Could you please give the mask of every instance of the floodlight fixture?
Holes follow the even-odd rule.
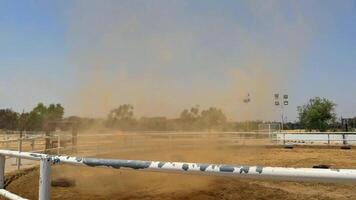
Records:
[[[284,127],[283,129],[284,125],[284,108],[286,105],[287,107],[289,103],[288,98],[289,98],[288,94],[283,94],[283,97],[281,94],[281,101],[279,98],[279,93],[275,93],[274,96],[274,102],[275,106],[276,106],[280,107],[281,111],[281,127],[283,131]]]
[[[250,94],[251,93],[247,93],[246,99],[245,97],[243,100],[244,103],[249,103],[251,101]]]

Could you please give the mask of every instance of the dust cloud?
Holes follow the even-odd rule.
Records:
[[[222,7],[217,6],[204,13],[198,13],[187,9],[189,2],[179,1],[86,1],[75,1],[66,12],[68,23],[67,43],[70,48],[71,61],[75,67],[79,84],[74,88],[69,100],[70,110],[83,116],[98,117],[105,117],[109,110],[121,104],[128,103],[133,104],[136,116],[158,116],[177,117],[183,109],[198,104],[203,108],[213,106],[222,108],[230,120],[245,120],[256,119],[269,120],[278,118],[273,102],[273,92],[289,92],[288,87],[293,84],[293,79],[298,73],[300,64],[314,31],[311,20],[306,20],[297,6],[291,6],[290,13],[283,13],[278,3],[270,5],[259,5],[249,2],[241,8],[224,12]],[[175,139],[171,144],[164,140],[142,139],[141,144],[136,138],[126,139],[118,136],[103,145],[109,149],[109,153],[99,157],[107,156],[111,158],[201,162],[215,163],[262,164],[267,163],[256,163],[267,149],[262,148],[241,148],[237,151],[226,149],[225,144],[218,144],[217,138],[212,138],[208,141],[199,139]],[[155,175],[132,172],[127,173],[104,171],[97,169],[81,170],[81,174],[72,169],[64,169],[54,174],[73,176],[78,173],[78,186],[86,191],[93,191],[95,182],[105,186],[106,193],[114,193],[120,190],[124,192],[132,190],[137,194],[143,191],[153,194],[165,193],[162,188],[176,193],[181,190],[195,190],[205,188],[214,182],[215,178],[175,176],[163,174]],[[128,152],[118,151],[123,149],[121,145],[129,145],[134,142],[132,150]],[[243,99],[248,92],[251,96],[251,102],[247,105],[243,104]],[[244,16],[232,16],[242,11],[248,12],[248,21],[244,20]],[[146,144],[154,145],[155,149],[139,151]],[[97,143],[105,142],[109,138],[96,138],[91,141]],[[253,23],[258,28],[252,28],[248,23]],[[185,144],[190,144],[190,148],[183,148]]]
[[[84,137],[78,140],[78,152],[80,156],[93,157],[135,160],[174,161],[181,162],[246,164],[255,165],[256,160],[263,160],[264,153],[267,150],[262,146],[257,147],[249,145],[245,146],[228,146],[233,143],[236,145],[236,140],[231,141],[231,138],[219,136],[214,134],[197,135],[193,133],[153,133],[115,132],[111,131],[99,133],[96,131],[97,137]],[[113,196],[121,193],[120,198],[137,199],[142,199],[141,195],[147,195],[149,200],[153,196],[160,198],[164,195],[169,194],[172,198],[175,194],[199,191],[211,187],[219,178],[210,176],[188,175],[183,175],[171,173],[145,172],[140,172],[140,170],[109,169],[103,168],[94,168],[63,165],[53,168],[53,179],[64,178],[70,178],[75,180],[76,184],[75,190],[81,194],[105,196]],[[83,151],[82,145],[95,141],[96,144]],[[79,135],[93,134],[92,130]],[[103,133],[105,137],[98,137]],[[98,184],[102,187],[97,188]]]
[[[225,13],[220,6],[199,14],[187,9],[190,3],[179,1],[75,1],[66,10],[68,24],[67,39],[72,62],[78,75],[78,85],[74,87],[67,104],[73,113],[93,117],[105,117],[109,110],[123,103],[134,104],[136,114],[140,116],[160,116],[177,117],[182,109],[198,104],[204,107],[212,106],[221,107],[231,120],[249,120],[253,119],[266,120],[278,119],[278,113],[273,103],[273,94],[277,92],[290,94],[293,83],[298,74],[302,60],[316,29],[312,21],[306,17],[296,3],[285,3],[274,1],[262,5],[255,2],[249,2]],[[251,96],[251,102],[247,105],[242,102],[248,92]],[[248,16],[232,16],[242,11],[246,12]],[[282,10],[282,6],[289,6],[288,13]],[[198,9],[202,5],[196,5]]]

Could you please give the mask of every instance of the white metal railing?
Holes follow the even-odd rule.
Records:
[[[62,135],[58,134],[59,135],[47,136],[41,136],[21,138],[5,140],[0,140],[0,143],[7,143],[18,142],[18,151],[6,151],[9,152],[15,152],[15,154],[11,154],[12,157],[17,157],[19,160],[17,164],[19,170],[21,163],[20,161],[21,158],[30,159],[32,158],[25,156],[29,154],[29,152],[22,152],[22,141],[31,141],[31,149],[27,148],[28,150],[32,150],[30,154],[35,155],[40,155],[40,157],[47,157],[51,158],[50,164],[51,162],[53,165],[53,158],[59,158],[61,157],[52,156],[45,154],[39,154],[33,152],[42,152],[45,150],[49,150],[51,149],[46,149],[36,150],[34,147],[34,141],[40,139],[52,138],[52,140],[57,140],[57,146],[51,150],[58,150],[57,151],[58,156],[63,148],[61,145],[61,140]],[[228,134],[231,138],[244,141],[249,140],[248,136],[247,138],[239,136],[239,133],[235,132],[231,133],[232,132],[222,132],[213,134],[204,132],[195,132],[187,134],[183,133],[177,133],[173,132],[168,134],[150,133],[130,133],[108,134],[84,134],[75,136],[78,138],[94,137],[123,136],[133,136],[135,143],[135,150],[137,150],[136,146],[142,146],[136,143],[140,141],[140,137],[136,137],[138,136],[161,135],[168,136],[169,141],[175,139],[174,136],[182,136],[199,135],[203,136],[216,135],[221,135]],[[275,172],[282,172],[282,169],[288,169],[290,168],[273,168],[274,172],[269,178],[283,177],[280,179],[288,178],[285,180],[298,180],[299,177],[287,176],[282,175]],[[320,178],[318,174],[316,178],[300,176],[303,177],[299,180],[322,180],[320,179],[326,180],[328,176],[330,181],[336,181],[340,179],[332,177],[329,172],[324,178]],[[91,147],[94,145],[89,141],[82,144],[78,144],[75,148],[84,147],[86,146]],[[1,189],[4,187],[0,187],[0,196],[1,195],[10,197],[11,196],[8,192]],[[329,143],[333,141],[354,141],[356,140],[346,139],[343,140],[328,138]],[[204,172],[198,171],[198,173],[212,173],[215,175],[221,175],[221,172],[216,173],[213,169],[213,172]],[[268,178],[268,175],[264,174],[262,175],[258,175],[256,178]],[[77,163],[72,163],[58,159],[62,162],[60,163],[79,164]],[[307,141],[326,141],[324,140],[308,139]],[[243,172],[241,176],[245,176],[253,178],[250,174],[247,176]],[[161,168],[157,171],[168,171],[165,168]],[[252,167],[248,167],[248,169],[257,170],[257,166],[255,169]],[[260,139],[250,138],[255,142]],[[349,181],[344,177],[340,180],[345,181]],[[283,142],[285,143],[289,141],[284,138]],[[351,177],[353,183],[356,178]],[[263,169],[271,169],[268,167],[263,167]],[[344,134],[350,134],[350,132],[344,132]],[[0,156],[2,151],[3,152],[6,150],[0,150]],[[218,167],[220,165],[210,165]],[[298,171],[293,171],[294,172],[298,172],[299,169],[294,169]],[[300,169],[301,170],[311,170],[309,169]],[[330,132],[329,134],[334,134],[334,132]],[[97,148],[99,149],[99,144],[97,144]],[[306,134],[313,134],[311,133],[303,133]],[[39,159],[32,159],[33,160],[41,160]],[[183,138],[176,138],[180,140]],[[214,140],[220,140],[218,139],[214,138]],[[197,165],[203,165],[201,164],[194,164]],[[71,137],[70,135],[65,137]],[[225,142],[224,145],[228,145]],[[153,170],[150,167],[149,170]],[[173,171],[179,171],[174,169]],[[314,173],[315,169],[312,169]],[[187,170],[186,172],[192,172]],[[353,174],[354,170],[351,170]],[[149,162],[154,162],[152,161],[146,161]],[[223,174],[226,175],[225,171]],[[186,137],[189,139],[191,137]],[[99,151],[97,149],[97,154]],[[23,151],[27,151],[26,149]],[[1,164],[0,167],[1,170]]]
[[[250,166],[215,164],[207,164],[180,162],[147,161],[137,160],[128,160],[106,159],[89,158],[53,155],[5,150],[0,150],[0,189],[4,189],[4,178],[5,156],[16,157],[20,157],[24,159],[36,160],[40,160],[39,199],[42,200],[46,200],[50,199],[50,187],[51,165],[56,164],[65,164],[78,165],[92,167],[109,167],[115,169],[130,169],[161,172],[188,173],[207,175],[225,176],[229,176],[245,178],[264,179],[286,180],[289,181],[309,181],[332,182],[345,182],[356,183],[356,169],[326,169],[304,168],[292,168],[272,167]],[[0,190],[0,194],[10,199],[24,199],[5,190]]]
[[[0,143],[4,143],[6,144],[6,148],[9,149],[9,143],[17,143],[17,148],[18,152],[22,152],[23,150],[23,142],[24,142],[28,141],[32,143],[30,145],[31,149],[31,152],[44,152],[47,150],[56,150],[58,155],[59,153],[60,155],[60,150],[64,148],[60,145],[61,140],[60,137],[61,139],[60,135],[54,135],[52,136],[41,136],[27,137],[11,139],[4,140],[0,140]],[[40,150],[35,150],[35,141],[41,139],[47,139],[45,138],[55,139],[57,143],[57,147],[53,148],[44,148]],[[16,164],[17,166],[18,171],[19,170],[21,166],[21,158],[17,158]]]
[[[28,200],[26,199],[21,197],[8,191],[4,189],[0,189],[0,196],[2,196],[8,199],[13,200]]]
[[[333,142],[342,142],[343,145],[354,145],[356,140],[356,132],[275,132],[272,134],[276,135],[275,141],[278,142],[282,142],[283,144],[290,143],[300,144],[301,143],[324,142],[330,145],[332,141]]]
[[[356,133],[356,132],[341,132],[343,131],[339,132],[341,131],[335,132],[329,132],[331,131],[325,132],[302,132],[288,131],[285,131],[281,132],[277,132],[279,133],[294,134],[323,134],[321,135],[330,134],[340,134],[340,135],[344,134],[348,134],[355,135]]]

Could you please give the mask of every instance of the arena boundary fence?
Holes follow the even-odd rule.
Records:
[[[242,178],[265,179],[292,181],[306,181],[356,183],[356,169],[326,169],[304,168],[290,168],[274,167],[248,166],[217,164],[204,164],[198,163],[176,162],[152,161],[132,160],[104,159],[66,156],[60,155],[52,155],[27,152],[20,152],[8,150],[0,150],[0,195],[10,199],[25,199],[4,189],[4,180],[5,156],[34,160],[40,161],[39,194],[39,200],[50,200],[50,194],[51,170],[51,165],[60,164],[66,164],[91,167],[108,167],[114,169],[130,169],[148,171],[182,173],[221,176],[229,176]]]
[[[356,132],[274,132],[273,135],[274,133],[276,139],[274,141],[278,143],[282,143],[283,145],[288,144],[299,144],[306,143],[321,142],[325,142],[325,144],[330,145],[334,142],[341,142],[342,145],[351,145],[349,146],[355,145],[356,141]]]

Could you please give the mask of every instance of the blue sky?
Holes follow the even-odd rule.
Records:
[[[329,98],[337,104],[338,116],[356,116],[356,66],[356,1],[269,1],[270,5],[260,1],[75,1],[42,1],[0,0],[0,108],[10,107],[16,110],[30,110],[37,102],[54,103],[61,102],[67,109],[67,115],[74,114],[86,116],[104,116],[111,107],[124,103],[133,103],[138,114],[150,116],[159,115],[177,116],[182,109],[199,103],[202,107],[214,106],[221,107],[228,113],[230,119],[278,119],[278,112],[269,100],[274,92],[288,93],[290,97],[290,105],[285,109],[289,120],[296,120],[296,106],[303,104],[311,97],[318,96]],[[247,106],[241,103],[241,97],[248,91],[254,100]]]

